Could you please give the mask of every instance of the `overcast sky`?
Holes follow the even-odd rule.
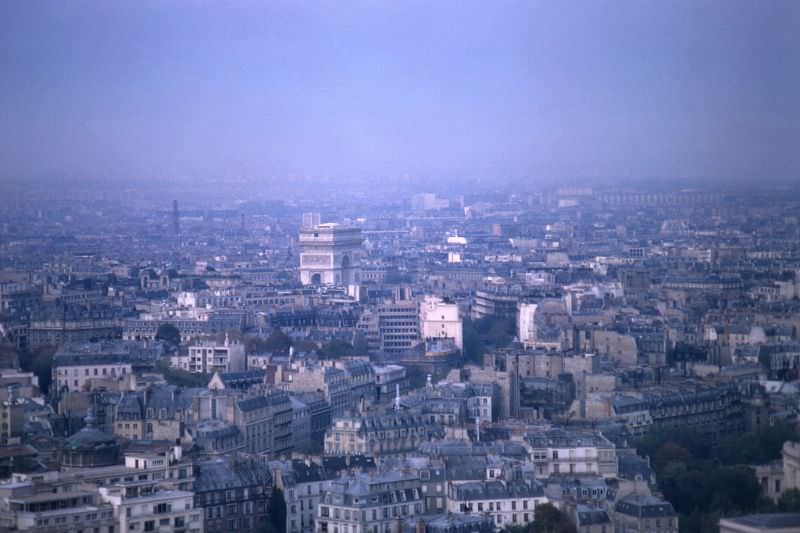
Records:
[[[340,179],[468,179],[504,176],[516,179],[659,179],[680,178],[797,180],[800,170],[800,1],[677,1],[428,1],[159,2],[6,0],[0,3],[0,179],[190,180],[249,178],[271,181],[294,175]]]

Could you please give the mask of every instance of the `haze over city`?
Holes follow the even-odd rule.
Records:
[[[644,2],[619,0],[575,2],[176,2],[4,2],[0,8],[0,157],[4,182],[185,183],[247,180],[265,185],[290,179],[342,183],[366,181],[440,183],[569,181],[596,182],[686,180],[793,182],[800,168],[800,68],[800,5],[796,2],[700,1]]]

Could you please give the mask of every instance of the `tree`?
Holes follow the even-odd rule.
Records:
[[[319,351],[320,357],[328,359],[336,359],[354,354],[353,346],[348,342],[338,339],[333,339],[322,345]]]
[[[577,529],[565,513],[561,512],[558,508],[549,503],[545,503],[536,507],[534,514],[534,519],[531,533],[577,533]]]
[[[791,489],[782,493],[778,501],[778,511],[786,513],[796,513],[800,512],[800,490],[796,489]]]
[[[52,381],[52,362],[53,356],[57,349],[57,346],[40,346],[27,353],[25,353],[21,359],[21,366],[23,370],[34,373],[38,379],[39,387],[43,394],[47,394]]]
[[[754,433],[744,433],[735,435],[727,439],[721,444],[719,452],[720,460],[725,464],[748,464],[761,463],[764,452],[761,448],[758,435]]]
[[[493,319],[488,331],[488,339],[495,348],[503,348],[510,344],[516,333],[516,326],[513,320],[509,319]]]
[[[274,488],[269,506],[269,524],[276,533],[286,533],[286,521],[287,515],[286,504],[283,492],[280,488]]]
[[[17,368],[20,364],[17,350],[13,344],[5,339],[0,338],[0,368]]]
[[[469,362],[480,363],[482,357],[485,352],[485,348],[480,336],[474,325],[473,321],[469,319],[464,319],[462,322],[463,340],[463,354],[465,359]]]
[[[780,458],[783,445],[786,441],[793,441],[798,439],[798,433],[794,426],[784,423],[777,423],[760,432],[754,433],[735,434],[724,440],[721,444],[719,452],[719,458],[725,465],[750,464],[764,464]]]
[[[276,353],[287,353],[292,345],[292,341],[290,337],[279,328],[275,328],[265,342],[266,351]]]
[[[207,387],[212,375],[205,373],[193,373],[182,369],[170,367],[169,359],[164,358],[157,363],[156,368],[164,377],[165,381],[169,384],[181,387],[196,388]]]
[[[712,493],[721,498],[723,502],[730,502],[729,506],[711,504],[711,510],[748,512],[756,509],[761,491],[761,487],[752,468],[742,465],[728,466],[715,469],[711,474],[712,483],[711,485]]]
[[[295,353],[306,352],[319,351],[319,346],[316,342],[307,340],[302,340],[294,343],[293,345]]]
[[[163,340],[175,346],[179,346],[181,342],[180,332],[177,327],[169,323],[163,323],[158,326],[155,338],[157,340]]]
[[[653,466],[655,470],[659,472],[663,471],[666,466],[672,463],[680,463],[687,464],[691,462],[693,458],[690,452],[680,445],[672,442],[667,442],[658,449],[653,460]]]

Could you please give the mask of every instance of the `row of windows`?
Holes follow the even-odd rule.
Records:
[[[359,510],[341,509],[337,507],[331,508],[324,506],[320,506],[320,516],[324,518],[332,518],[338,520],[357,521],[366,522],[370,517],[374,521],[380,518],[385,519],[392,517],[408,516],[411,513],[421,514],[422,510],[422,503],[416,503],[412,504],[407,504],[390,506],[368,510],[361,510],[359,515]]]
[[[101,513],[92,513],[85,515],[74,515],[72,522],[79,522],[83,520],[89,522],[98,520],[98,518],[103,519],[109,519],[113,517],[113,511],[105,511]],[[64,516],[56,517],[52,519],[53,524],[66,524],[68,521],[68,517]],[[51,519],[49,518],[36,519],[36,525],[41,527],[50,525]],[[113,533],[113,526],[110,526],[109,533]],[[94,528],[95,532],[99,531],[99,528]]]
[[[114,366],[109,367],[102,367],[84,368],[84,376],[91,376],[89,375],[97,376],[101,375],[105,376],[109,374],[114,375],[118,372],[122,374],[126,374],[127,367]],[[69,376],[69,369],[65,368],[57,370],[57,376]],[[72,375],[77,377],[79,374],[79,368],[73,368]]]
[[[486,507],[486,510],[491,511],[503,511],[503,501],[492,502],[490,501]],[[533,503],[532,509],[540,502],[537,499],[531,500],[524,499],[520,508],[524,510],[529,510],[529,502]],[[518,500],[510,500],[510,509],[513,511],[518,509]],[[484,511],[484,502],[477,502],[477,509],[480,513]],[[469,509],[468,510],[472,511],[472,503],[468,504],[461,504]]]

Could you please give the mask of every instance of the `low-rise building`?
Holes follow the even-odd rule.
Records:
[[[672,505],[668,502],[650,495],[642,495],[634,493],[621,499],[615,506],[613,515],[614,531],[618,533],[678,533],[678,517]]]
[[[194,508],[193,493],[179,490],[155,490],[150,485],[139,485],[134,482],[98,488],[102,500],[112,506],[117,523],[118,532],[171,532],[200,533],[204,531],[202,513]]]
[[[195,467],[194,508],[202,512],[205,532],[233,533],[253,531],[267,521],[271,492],[272,482],[269,468],[264,464],[251,461],[231,461],[218,460],[197,463]]]
[[[286,461],[271,461],[269,465],[273,478],[275,486],[283,491],[287,512],[286,529],[287,533],[304,533],[314,531],[314,526],[317,507],[325,494],[329,489],[335,473],[326,469],[321,465],[310,461],[288,460]]]
[[[402,520],[423,514],[424,508],[420,490],[419,477],[392,469],[392,471],[371,475],[360,473],[338,479],[332,482],[317,508],[315,528],[316,533],[357,532],[394,533]]]
[[[460,483],[450,483],[448,490],[448,511],[455,513],[461,513],[482,515],[487,514],[491,516],[497,528],[501,529],[509,526],[524,525],[533,521],[536,507],[541,504],[549,502],[540,483],[533,480],[517,480],[513,481],[495,480]]]
[[[189,346],[187,355],[177,355],[172,358],[172,365],[193,373],[221,373],[244,372],[246,367],[245,347],[242,343],[230,340],[226,334],[224,342],[220,343],[213,340],[200,340]]]
[[[530,452],[534,465],[536,477],[547,477],[554,474],[597,474],[607,477],[615,477],[618,472],[618,465],[615,445],[598,431],[584,430],[570,430],[558,428],[540,432],[529,433],[526,437],[526,441],[530,448]]]
[[[335,418],[325,437],[325,455],[369,455],[385,457],[389,456],[400,457],[416,451],[419,444],[429,439],[433,428],[426,421],[423,415],[396,411],[381,415],[349,416]]]

